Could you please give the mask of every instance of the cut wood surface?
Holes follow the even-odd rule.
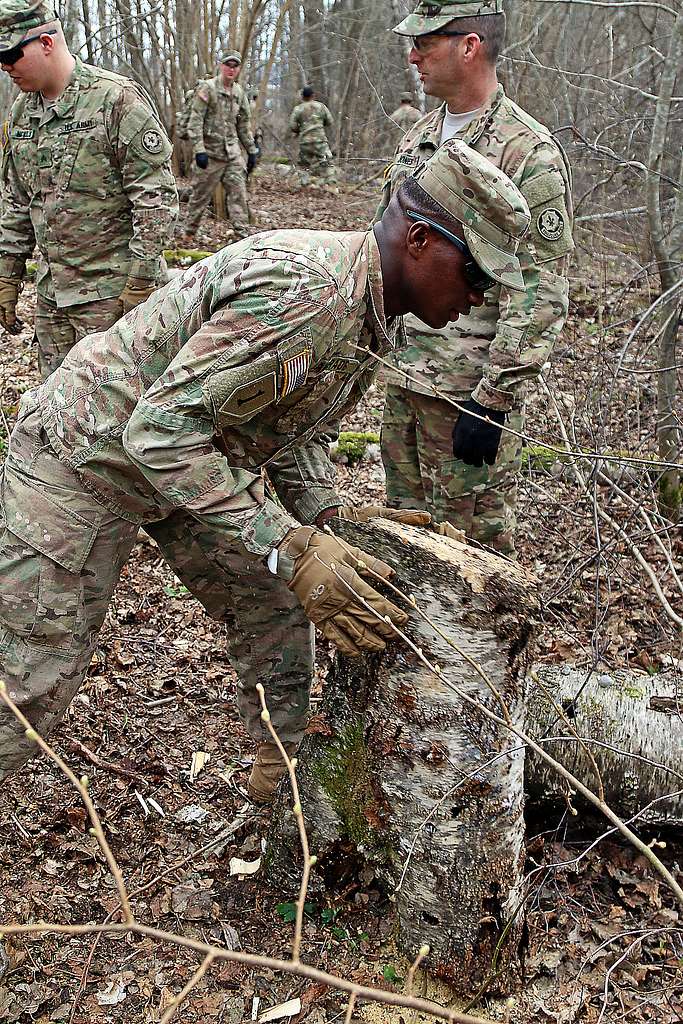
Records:
[[[435,676],[403,642],[397,641],[383,654],[360,659],[336,659],[327,682],[322,706],[300,753],[300,788],[312,848],[328,881],[340,878],[369,860],[395,893],[402,950],[411,958],[427,942],[432,951],[426,966],[458,991],[471,994],[499,971],[498,986],[508,990],[519,970],[518,947],[523,921],[520,906],[524,841],[523,804],[524,752],[513,735],[498,727]],[[334,533],[388,561],[396,570],[396,584],[435,624],[429,624],[414,610],[405,631],[431,662],[439,664],[448,682],[500,715],[503,701],[512,720],[521,723],[523,681],[528,669],[536,601],[535,585],[519,567],[506,560],[426,531],[375,521],[369,526],[332,521]],[[285,796],[275,812],[266,860],[270,877],[288,888],[297,876],[298,843]],[[495,695],[463,653],[483,668],[496,690]],[[438,635],[436,625],[460,650]]]

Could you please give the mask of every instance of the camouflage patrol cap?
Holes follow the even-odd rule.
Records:
[[[7,51],[16,46],[29,34],[30,30],[53,21],[58,20],[54,5],[44,0],[0,0],[0,51]]]
[[[514,290],[525,290],[524,282],[516,251],[530,224],[530,211],[525,199],[515,184],[499,169],[459,139],[452,139],[441,145],[432,158],[415,171],[414,177],[424,191],[450,215],[462,224],[466,242],[477,263],[495,280]]]
[[[236,50],[230,50],[222,53],[218,59],[218,63],[224,64],[233,61],[241,65],[242,63],[242,56],[240,52]]]
[[[436,32],[454,19],[503,13],[503,0],[460,0],[460,2],[448,2],[448,0],[425,0],[418,4],[414,11],[392,30],[399,35],[416,36]]]

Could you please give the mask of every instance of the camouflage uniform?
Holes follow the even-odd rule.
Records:
[[[385,355],[394,343],[384,315],[379,251],[373,233],[281,232],[262,234],[231,246],[187,270],[104,333],[90,335],[40,388],[24,396],[4,468],[0,525],[0,677],[35,727],[45,733],[58,721],[83,679],[114,587],[142,522],[157,540],[174,570],[212,615],[230,623],[230,658],[240,678],[240,708],[251,736],[265,738],[255,684],[262,681],[280,738],[297,744],[305,727],[313,656],[313,632],[299,604],[284,582],[264,569],[264,559],[294,525],[312,522],[321,511],[339,505],[328,455],[328,432],[374,379],[376,361],[357,352],[360,345]],[[24,762],[31,747],[0,711],[0,774]]]
[[[568,307],[567,261],[573,248],[570,173],[566,158],[548,130],[512,102],[499,86],[487,109],[456,136],[503,170],[517,185],[531,208],[531,230],[518,251],[527,291],[519,294],[497,286],[487,291],[484,304],[442,331],[434,331],[412,316],[405,317],[405,344],[392,360],[395,369],[387,372],[387,404],[382,430],[382,453],[386,471],[388,503],[400,507],[421,507],[430,510],[438,521],[446,519],[475,539],[511,555],[514,551],[515,511],[522,442],[504,430],[495,466],[475,468],[453,458],[450,432],[458,412],[446,402],[434,397],[433,386],[451,399],[462,402],[472,397],[486,407],[510,411],[506,425],[521,432],[524,425],[524,404],[527,382],[537,376],[548,357],[566,319]],[[411,128],[401,141],[387,173],[378,218],[399,184],[438,149],[446,108],[445,103]],[[432,29],[463,13],[475,13],[469,4],[446,4]],[[403,24],[409,34],[418,34],[431,24],[427,13],[411,15]],[[491,13],[500,0],[490,0]],[[439,4],[421,5],[431,11]]]
[[[249,101],[241,85],[237,81],[225,86],[220,75],[199,83],[195,92],[188,122],[187,133],[195,155],[204,152],[210,157],[208,167],[204,169],[195,166],[193,173],[192,192],[186,219],[186,232],[190,234],[196,231],[217,186],[223,184],[227,213],[236,235],[241,238],[249,232],[249,215],[246,182],[246,165],[242,150],[255,155],[259,152],[252,133]]]
[[[326,128],[333,126],[332,116],[326,105],[316,100],[305,100],[294,108],[290,116],[289,131],[299,139],[299,160],[301,184],[309,184],[312,178],[318,178],[328,182],[335,182],[336,172],[333,162],[333,156],[326,134]]]
[[[177,189],[170,165],[171,145],[147,97],[132,80],[86,64],[77,59],[72,80],[55,104],[44,104],[40,93],[23,93],[15,100],[3,133],[2,165],[3,203],[0,225],[0,277],[21,279],[35,245],[38,249],[36,333],[40,369],[44,378],[59,365],[71,347],[86,334],[109,327],[123,312],[119,297],[129,281],[149,282],[150,286],[166,283],[168,277],[162,253],[177,214]]]
[[[411,96],[406,100],[402,100],[401,104],[390,116],[391,121],[393,121],[397,129],[403,134],[423,117],[422,113],[410,103]]]

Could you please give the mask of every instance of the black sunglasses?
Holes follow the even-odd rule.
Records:
[[[23,56],[23,48],[30,43],[39,39],[46,35],[56,35],[58,30],[47,30],[36,35],[32,36],[26,38],[16,45],[8,50],[0,51],[0,64],[11,66],[15,65]]]
[[[485,37],[480,36],[478,33],[454,31],[442,30],[437,30],[433,32],[426,33],[421,36],[410,36],[412,45],[419,52],[421,49],[421,40],[423,41],[430,36],[440,36],[451,37],[473,35],[471,34],[478,35],[478,38],[483,42]]]
[[[457,247],[462,254],[467,258],[463,269],[466,283],[475,290],[484,292],[491,288],[496,282],[475,260],[467,244],[460,239],[453,233],[432,219],[412,210],[406,210],[406,216],[412,220],[425,223],[441,234]]]

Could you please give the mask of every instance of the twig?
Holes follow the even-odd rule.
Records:
[[[197,986],[205,976],[209,970],[215,959],[214,953],[208,953],[200,967],[182,990],[166,1010],[160,1021],[160,1024],[168,1024],[189,995]]]

